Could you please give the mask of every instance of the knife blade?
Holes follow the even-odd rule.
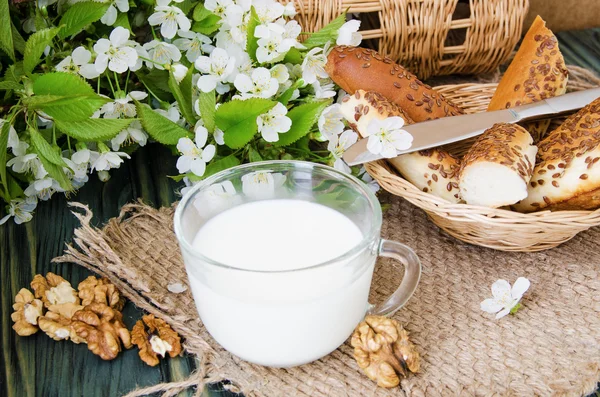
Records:
[[[534,103],[508,109],[456,116],[421,122],[405,126],[401,128],[413,136],[413,141],[411,147],[405,150],[397,151],[396,156],[444,145],[466,139],[479,135],[496,123],[513,123],[558,115],[582,108],[600,96],[600,88],[593,88],[539,101]],[[370,152],[367,148],[368,137],[360,140],[345,151],[342,158],[350,166],[386,158],[384,156]]]

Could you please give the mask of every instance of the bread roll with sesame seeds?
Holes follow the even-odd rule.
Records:
[[[523,212],[530,212],[544,209],[551,210],[589,210],[600,208],[600,97],[577,113],[571,116],[560,126],[549,134],[539,145],[538,160],[541,160],[535,167],[533,176],[529,184],[528,197],[512,207],[516,210]]]
[[[566,92],[568,76],[563,57],[559,49],[558,42],[552,31],[545,27],[545,23],[538,15],[526,34],[518,51],[502,78],[491,100],[487,110],[490,111],[510,108],[561,95]],[[535,142],[539,142],[544,136],[549,125],[549,120],[540,120],[528,123],[523,126],[530,132]]]
[[[497,123],[482,134],[463,158],[458,178],[461,198],[468,204],[495,208],[513,204],[527,197],[528,184],[533,173],[537,149],[529,133],[523,128],[515,124]]]
[[[431,149],[398,156],[387,161],[411,183],[421,190],[455,203],[459,203],[458,184],[457,174],[460,168],[460,160],[441,149]],[[373,119],[383,119],[394,116],[402,117],[407,125],[413,122],[396,104],[389,101],[381,94],[374,92],[367,92],[363,90],[356,90],[354,94],[345,96],[342,100],[340,110],[351,128],[364,137],[368,136],[367,125]]]
[[[430,87],[422,83],[411,73],[387,57],[383,57],[374,50],[359,47],[337,46],[329,53],[325,69],[334,82],[347,92],[351,94],[360,89],[379,93],[398,106],[415,122],[462,114],[463,110]]]

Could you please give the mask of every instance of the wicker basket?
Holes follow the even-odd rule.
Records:
[[[542,211],[528,214],[524,214],[507,210],[452,203],[428,193],[423,192],[397,174],[384,160],[366,164],[367,171],[386,190],[407,200],[425,211],[434,223],[454,237],[469,243],[505,251],[533,252],[552,248],[572,238],[579,232],[600,224],[600,209],[595,211]],[[497,85],[495,82],[488,84],[468,84],[439,86],[437,90],[461,106],[469,113],[485,111]],[[568,90],[573,91],[589,88],[600,85],[600,81],[590,73],[579,68],[569,67],[570,78]],[[461,155],[470,145],[468,140],[447,148],[454,154]]]
[[[528,0],[473,0],[467,1],[447,0],[294,0],[298,11],[296,18],[307,31],[318,30],[345,11],[358,14],[358,18],[362,20],[362,33],[365,40],[374,39],[370,44],[381,53],[389,56],[423,79],[433,76],[452,74],[473,74],[493,71],[509,57],[521,35],[523,21],[527,13],[529,5]],[[290,0],[278,0],[284,4]]]

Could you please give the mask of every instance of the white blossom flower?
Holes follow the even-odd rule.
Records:
[[[149,58],[147,51],[143,48],[144,47],[135,41],[131,40],[127,40],[126,45],[132,48],[137,52],[138,58],[134,66],[130,66],[129,69],[133,72],[134,72],[138,70],[143,66],[143,62],[144,62],[143,58]]]
[[[169,6],[171,0],[157,0],[156,3],[155,12],[148,19],[148,23],[153,26],[157,25],[161,25],[161,33],[163,37],[170,39],[174,37],[178,30],[189,31],[191,27],[191,23],[190,21],[179,7],[173,6]]]
[[[277,79],[272,77],[270,71],[260,66],[252,71],[251,77],[244,74],[238,74],[235,79],[234,85],[241,94],[242,98],[258,97],[263,98],[270,98],[277,93],[277,90],[279,86]]]
[[[363,165],[359,171],[360,179],[367,184],[368,188],[374,193],[377,193],[380,189],[380,187],[377,181],[372,178],[370,174],[366,171],[365,167]]]
[[[202,53],[207,53],[211,52],[213,48],[211,44],[211,40],[208,36],[190,31],[185,31],[179,30],[178,34],[179,38],[173,41],[173,44],[182,51],[186,53],[186,58],[191,62],[195,62],[198,57],[202,55]]]
[[[100,73],[97,70],[94,64],[90,63],[92,56],[91,52],[82,46],[79,46],[74,50],[70,56],[68,56],[56,65],[55,69],[58,71],[72,73],[77,73],[84,77],[84,78],[91,79],[98,77]]]
[[[24,154],[16,156],[10,160],[6,163],[7,167],[12,167],[12,170],[17,173],[33,173],[35,174],[40,173],[40,166],[42,170],[43,168],[37,154],[33,153]]]
[[[374,119],[370,121],[366,128],[368,138],[367,149],[374,154],[380,154],[387,158],[394,158],[397,154],[397,150],[404,150],[411,147],[413,139],[412,135],[406,131],[401,129],[404,124],[404,120],[400,117],[389,117],[383,120]]]
[[[210,55],[210,57],[204,56],[200,56],[195,62],[196,69],[203,73],[198,80],[197,84],[198,88],[204,92],[209,92],[226,82],[228,78],[234,70],[235,66],[235,58],[229,56],[226,51],[220,48],[215,48]]]
[[[161,109],[154,109],[154,111],[160,114],[176,124],[180,124],[181,120],[181,114],[178,107],[176,101],[173,105],[172,103],[167,110]]]
[[[286,8],[281,4],[273,0],[253,0],[252,4],[255,8],[260,24],[266,24],[274,21],[282,16]]]
[[[519,306],[519,301],[530,286],[530,282],[527,278],[519,277],[512,287],[508,281],[501,279],[497,280],[492,286],[492,292],[493,298],[489,298],[482,301],[480,306],[482,310],[488,313],[496,313],[496,319],[502,318],[508,314],[517,310]]]
[[[270,69],[270,71],[271,77],[275,78],[278,82],[279,84],[283,84],[287,82],[288,81],[290,76],[288,70],[286,66],[282,64],[278,64],[274,66]]]
[[[146,61],[146,65],[150,70],[154,67],[161,70],[164,70],[164,65],[173,63],[173,61],[178,62],[181,58],[181,52],[175,45],[163,41],[153,40],[144,44],[143,47],[147,52],[149,58],[154,62]]]
[[[129,0],[111,0],[109,8],[107,10],[100,20],[103,24],[111,26],[116,22],[117,16],[117,7],[120,12],[125,12],[129,11]]]
[[[343,116],[341,112],[341,106],[338,104],[334,104],[325,108],[319,117],[318,121],[318,125],[319,131],[327,140],[331,140],[342,132],[344,128]]]
[[[334,158],[334,168],[347,173],[351,173],[351,169],[342,159],[344,152],[358,140],[358,134],[351,130],[345,130],[340,136],[334,135],[334,138],[329,141],[328,145],[328,149],[332,154]]]
[[[91,166],[91,171],[107,171],[114,168],[119,168],[123,162],[123,158],[131,159],[128,154],[121,152],[116,152],[106,151],[108,152],[101,153],[92,161]]]
[[[37,31],[37,29],[35,26],[35,17],[33,17],[25,19],[22,25],[23,29],[25,33],[33,33]]]
[[[72,154],[71,159],[74,163],[78,165],[82,165],[83,164],[87,166],[92,161],[96,159],[100,154],[97,152],[85,148],[80,150],[79,150]]]
[[[242,199],[237,193],[231,181],[225,181],[221,183],[215,183],[201,190],[195,198],[193,203],[198,213],[206,217],[211,217],[215,214],[219,213],[241,203]]]
[[[228,7],[234,4],[232,0],[206,0],[204,3],[205,8],[209,11],[223,19],[223,18]]]
[[[37,205],[37,200],[35,196],[31,197],[28,197],[25,199],[20,198],[12,199],[9,204],[6,208],[7,215],[0,219],[0,225],[4,224],[12,217],[14,217],[14,221],[16,224],[20,224],[28,222],[32,219],[32,213],[35,209]]]
[[[362,39],[362,35],[358,31],[361,21],[357,20],[350,20],[342,25],[338,32],[338,36],[336,40],[336,45],[343,45],[356,46],[360,45]]]
[[[325,70],[325,66],[327,62],[326,52],[323,48],[315,47],[306,54],[302,64],[302,77],[306,83],[311,84],[315,82],[319,78],[325,78],[329,77]]]
[[[22,156],[26,154],[26,150],[29,148],[29,144],[25,142],[20,140],[16,131],[12,125],[9,128],[7,147],[11,149],[14,156]],[[6,121],[6,120],[0,118],[0,130]]]
[[[71,181],[73,186],[77,189],[82,187],[89,179],[88,174],[89,163],[77,164],[71,159],[64,157],[69,155],[69,151],[63,151],[63,159],[68,167],[62,167],[68,177]]]
[[[171,66],[172,71],[173,69],[173,74],[178,84],[184,79],[188,72],[188,67],[179,63],[176,63]]]
[[[130,125],[114,137],[111,141],[113,151],[118,151],[123,144],[127,142],[135,142],[141,146],[145,146],[147,142],[148,137],[147,133],[143,129],[141,123],[138,121],[133,121]]]
[[[100,114],[104,116],[104,118],[131,118],[136,116],[136,110],[135,105],[130,102],[134,99],[138,100],[142,100],[146,98],[148,94],[142,91],[132,91],[123,98],[117,98],[114,102],[110,102],[103,105],[100,110]]]
[[[64,191],[60,186],[60,185],[57,181],[50,177],[46,177],[44,178],[35,180],[26,188],[24,192],[27,197],[36,197],[40,200],[46,201],[51,198],[54,193],[58,191]]]
[[[107,67],[112,71],[119,73],[124,73],[127,69],[136,65],[138,59],[138,55],[135,49],[128,46],[127,42],[130,34],[129,30],[119,26],[112,31],[108,39],[100,38],[94,46],[94,51],[98,54],[94,63],[98,73],[103,73]]]
[[[293,18],[297,13],[295,6],[294,1],[291,1],[285,5],[283,13],[283,16],[291,18]]]
[[[181,283],[172,283],[167,285],[167,289],[171,292],[177,294],[185,292],[188,288],[184,285]]]
[[[334,97],[337,93],[335,89],[334,84],[330,79],[325,79],[321,80],[317,80],[311,84],[315,92],[315,98],[321,99],[326,98],[330,98]]]
[[[223,145],[225,144],[224,139],[224,133],[221,129],[217,128],[216,127],[213,133],[213,136],[215,140],[215,142],[219,145]]]
[[[306,48],[298,42],[297,38],[301,34],[302,30],[301,25],[297,21],[293,20],[287,22],[282,18],[278,20],[277,19],[276,23],[284,27],[283,36],[284,40],[288,40],[292,47],[293,46],[301,49]]]
[[[214,157],[216,150],[215,145],[208,145],[204,147],[206,143],[208,135],[207,129],[203,126],[197,125],[195,129],[195,140],[193,141],[189,138],[185,137],[178,140],[177,148],[182,155],[178,158],[176,165],[181,175],[190,171],[194,174],[198,176],[204,175],[206,168],[206,163],[210,161]]]
[[[278,102],[275,106],[266,113],[258,116],[257,119],[258,131],[260,132],[263,139],[268,142],[275,142],[279,140],[279,136],[278,134],[287,132],[291,127],[292,122],[290,118],[286,116],[287,112],[287,108],[282,104]]]
[[[258,47],[256,51],[256,56],[259,63],[272,62],[289,51],[291,47],[295,45],[296,40],[292,39],[286,39],[282,36],[285,32],[285,28],[278,24],[274,23],[270,23],[267,25],[260,25],[255,28],[255,36],[260,39],[257,41]]]
[[[111,177],[108,171],[98,171],[97,174],[98,177],[101,182],[107,182]]]
[[[256,171],[245,175],[241,177],[242,185],[242,192],[248,197],[252,199],[258,199],[262,200],[272,198],[277,190],[285,183],[286,177],[281,173],[274,173],[267,171]]]

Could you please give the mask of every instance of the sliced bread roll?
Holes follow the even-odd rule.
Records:
[[[388,160],[407,180],[421,190],[455,203],[459,202],[457,174],[460,168],[460,160],[441,149],[430,149],[399,156]],[[394,116],[402,117],[406,124],[411,124],[412,120],[395,104],[389,101],[381,94],[357,89],[354,94],[345,96],[342,100],[341,112],[349,125],[363,137],[368,137],[367,129],[368,123],[374,119],[383,119]]]
[[[480,136],[463,159],[459,175],[460,196],[468,204],[495,208],[513,204],[527,197],[527,187],[533,173],[537,149],[529,133],[523,128],[517,125],[498,123],[487,130]]]
[[[566,92],[568,76],[563,57],[559,49],[558,42],[552,31],[545,27],[545,23],[538,15],[524,38],[518,51],[502,78],[488,106],[488,111],[510,108],[561,95]],[[549,124],[549,120],[535,121],[524,125],[531,134],[535,142],[539,142],[545,134]]]
[[[538,157],[541,161],[536,165],[533,176],[530,182],[527,198],[514,206],[515,211],[530,212],[544,209],[553,210],[588,210],[600,208],[600,97],[569,118],[540,143]]]
[[[421,82],[411,73],[387,57],[383,57],[374,50],[359,47],[337,46],[329,53],[325,69],[333,81],[348,93],[352,94],[359,89],[375,92],[384,96],[387,100],[396,104],[415,122],[455,115],[464,113],[461,109],[429,86]]]

